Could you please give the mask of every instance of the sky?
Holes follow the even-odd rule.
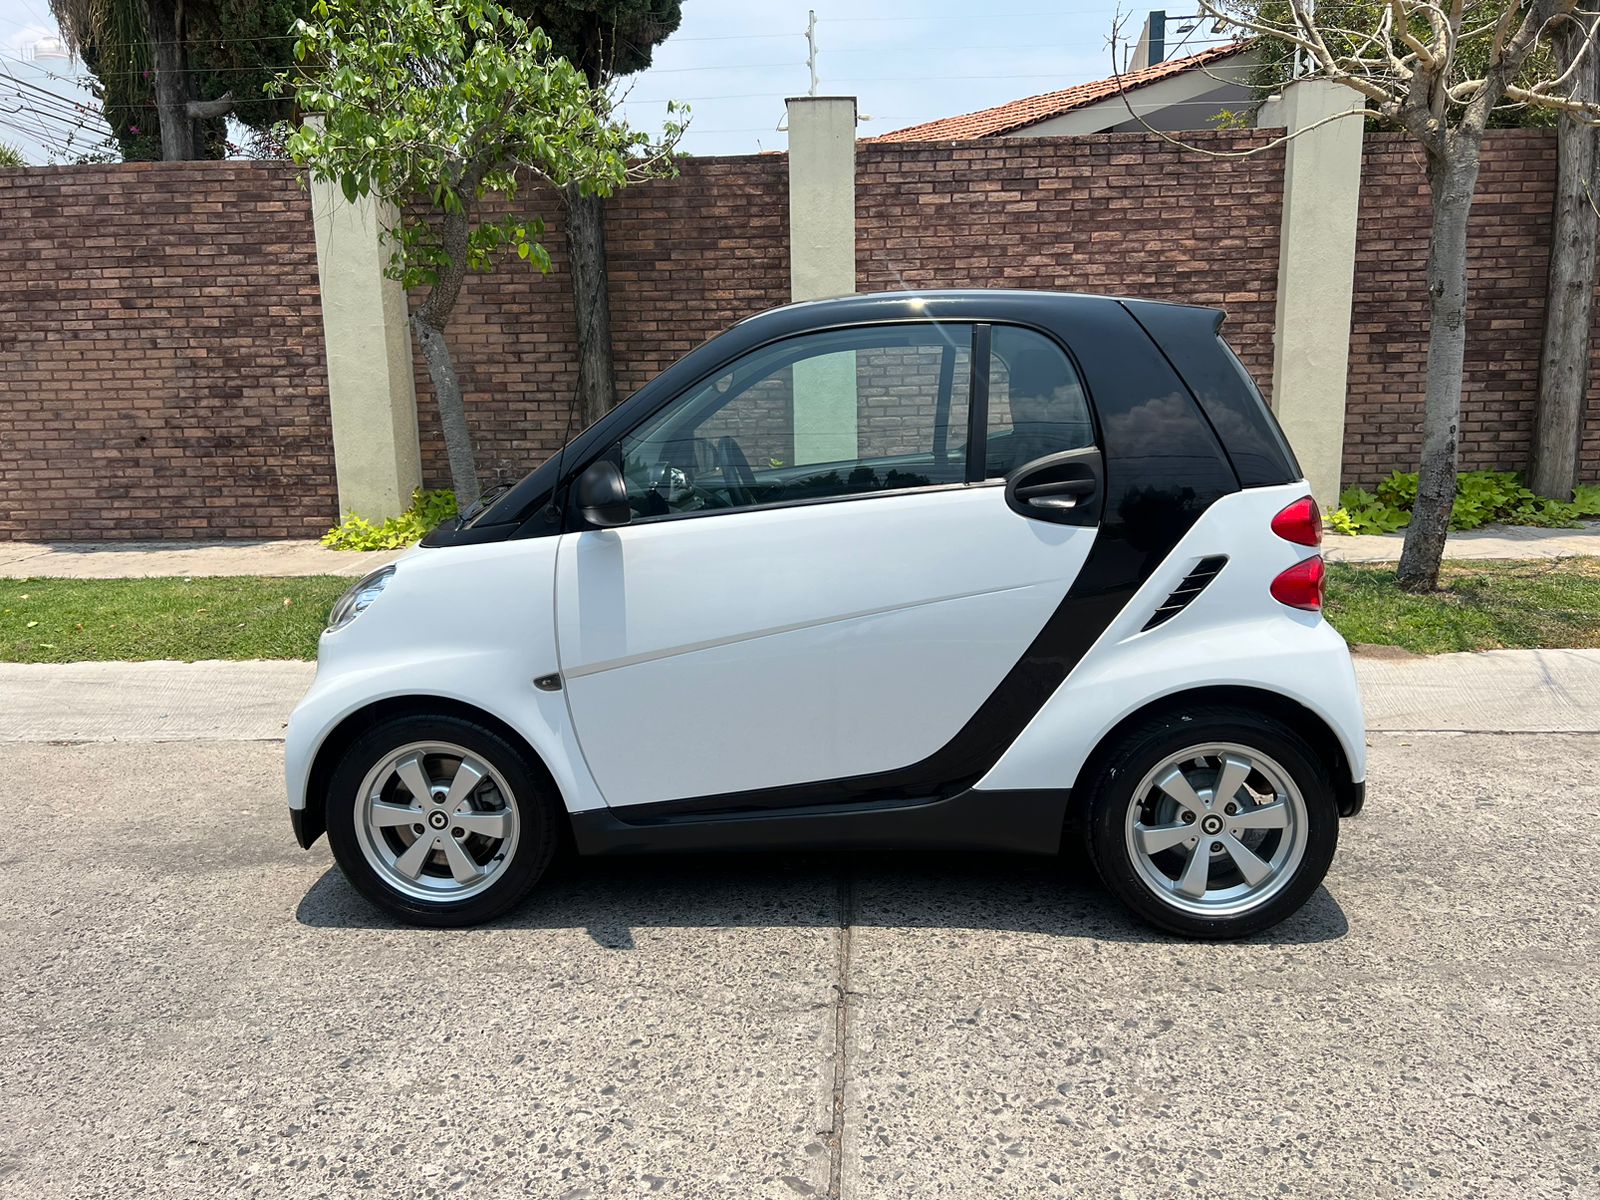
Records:
[[[668,99],[686,102],[692,119],[682,148],[693,154],[744,154],[784,148],[784,98],[809,91],[806,32],[809,9],[816,12],[818,95],[855,95],[862,117],[860,136],[870,136],[1111,75],[1110,37],[1118,0],[757,0],[684,0],[681,28],[656,50],[653,67],[622,82],[628,123],[645,130],[660,128]],[[27,45],[55,32],[46,0],[0,0],[0,67],[24,76]],[[0,85],[0,139],[29,150],[29,140],[18,128],[26,114],[7,113],[7,90]],[[1147,9],[1129,8],[1126,37],[1136,36]],[[64,95],[73,91],[68,81],[46,77],[41,84]],[[1185,36],[1171,31],[1178,15],[1195,9],[1169,7],[1169,42]],[[29,160],[45,161],[36,144]],[[1204,37],[1203,25],[1191,37]]]

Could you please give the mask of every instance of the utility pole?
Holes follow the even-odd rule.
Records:
[[[818,86],[817,63],[817,49],[815,36],[816,22],[815,10],[809,10],[808,23],[806,34],[808,46],[808,66],[810,74],[810,83],[808,95],[816,97]]]

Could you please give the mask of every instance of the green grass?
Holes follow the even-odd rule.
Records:
[[[332,604],[353,580],[332,576],[297,578],[233,577],[160,578],[115,580],[0,579],[0,661],[37,663],[102,660],[311,659]]]
[[[100,660],[309,659],[315,656],[317,640],[331,605],[351,581],[337,576],[298,578],[216,577],[114,580],[0,579],[0,662],[60,662]],[[1416,597],[1397,590],[1392,566],[1330,565],[1326,615],[1350,642],[1398,646],[1419,653],[1522,647],[1600,647],[1600,557],[1534,562],[1454,562],[1444,565],[1440,593]]]
[[[1392,645],[1423,654],[1505,648],[1600,647],[1600,557],[1525,562],[1454,561],[1444,564],[1438,592],[1420,597],[1397,589],[1393,566],[1330,564],[1326,601],[1326,616],[1350,643]]]

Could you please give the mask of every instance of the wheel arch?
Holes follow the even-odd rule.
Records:
[[[1301,736],[1331,767],[1340,816],[1352,816],[1359,812],[1364,799],[1364,784],[1354,780],[1349,758],[1334,728],[1315,711],[1282,693],[1246,685],[1208,685],[1184,689],[1157,698],[1129,712],[1102,734],[1077,774],[1078,781],[1086,782],[1095,778],[1103,761],[1131,727],[1172,711],[1221,706],[1247,709],[1279,721]],[[1075,787],[1069,821],[1080,820],[1090,798],[1085,787]]]
[[[314,755],[307,777],[305,806],[295,821],[298,844],[307,849],[326,831],[326,792],[341,756],[359,736],[387,719],[416,715],[444,715],[475,722],[490,729],[524,752],[528,761],[559,801],[561,790],[546,761],[530,740],[505,720],[476,705],[446,696],[430,694],[409,694],[378,699],[345,715],[323,738]],[[570,821],[558,822],[563,839],[570,837]]]

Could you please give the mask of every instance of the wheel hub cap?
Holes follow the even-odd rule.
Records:
[[[514,797],[502,774],[461,746],[444,743],[416,743],[393,750],[368,773],[355,800],[357,841],[368,863],[389,887],[411,898],[439,902],[458,901],[480,893],[492,885],[515,852],[521,829]]]
[[[1279,764],[1253,747],[1218,743],[1193,746],[1164,758],[1135,788],[1127,817],[1125,842],[1140,880],[1166,905],[1189,913],[1210,916],[1235,916],[1264,904],[1292,879],[1304,854],[1308,828],[1307,808],[1298,787]]]

